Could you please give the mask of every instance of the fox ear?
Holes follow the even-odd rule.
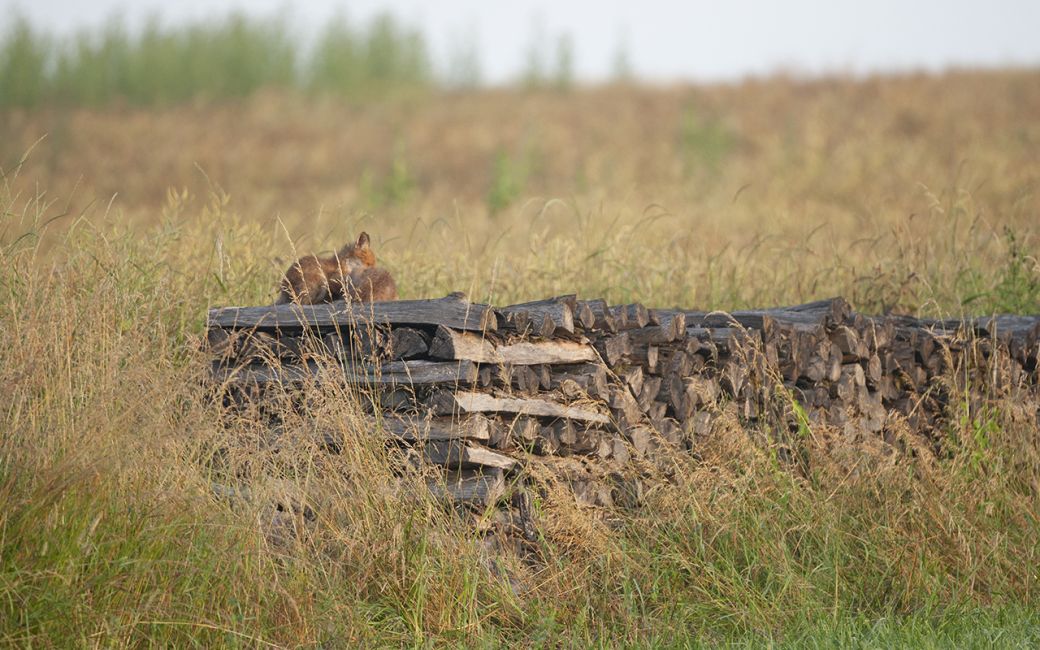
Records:
[[[370,240],[369,236],[366,232],[362,232],[359,236],[355,245],[357,250],[368,250],[370,247]]]

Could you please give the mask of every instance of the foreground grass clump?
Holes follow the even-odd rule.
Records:
[[[334,389],[316,404],[313,422],[285,411],[286,438],[277,452],[259,443],[264,433],[248,416],[226,424],[202,387],[207,359],[198,346],[207,305],[266,302],[277,274],[278,235],[234,214],[233,202],[219,192],[197,207],[171,194],[162,220],[131,231],[111,214],[89,214],[70,224],[52,220],[64,205],[17,192],[13,177],[0,201],[0,326],[8,341],[0,349],[0,409],[0,641],[22,645],[370,646],[432,643],[487,645],[693,644],[863,646],[1034,645],[1040,641],[1037,601],[1040,584],[1040,440],[1035,422],[997,400],[983,438],[973,422],[954,419],[940,459],[908,433],[894,446],[820,430],[801,441],[810,471],[804,476],[778,464],[769,444],[755,444],[736,420],[720,425],[695,462],[678,459],[673,482],[652,490],[644,510],[627,513],[615,529],[551,489],[541,502],[544,566],[490,568],[479,539],[415,487],[391,477],[386,450],[361,427],[358,397]],[[496,302],[565,291],[686,303],[703,295],[695,285],[669,282],[669,270],[683,263],[702,269],[720,304],[767,296],[764,284],[745,294],[741,256],[710,259],[692,248],[664,247],[654,259],[640,254],[641,221],[623,221],[611,236],[586,237],[595,227],[550,239],[528,232],[527,250],[391,247],[386,260],[399,275],[404,295],[439,295],[461,288]],[[966,271],[941,288],[942,271],[921,266],[919,274],[936,282],[936,303],[977,286],[1017,286],[1005,295],[1026,302],[1036,273],[1032,260],[996,233],[974,244],[987,255],[956,261]],[[327,455],[308,433],[332,427],[348,438],[343,454]],[[249,490],[250,500],[229,502],[213,496],[212,481]],[[823,271],[794,261],[785,271],[797,287]],[[836,273],[825,289],[854,294],[860,280]],[[314,521],[276,512],[275,502],[310,507]],[[954,263],[961,245],[932,243],[944,263]],[[772,297],[781,302],[791,288],[780,284]],[[911,273],[922,256],[901,261]]]

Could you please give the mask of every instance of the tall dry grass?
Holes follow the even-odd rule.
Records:
[[[30,196],[38,186],[68,215],[54,225],[65,227],[82,211],[140,233],[168,222],[175,229],[191,228],[216,194],[225,197],[223,221],[245,223],[252,239],[245,253],[267,289],[294,245],[305,250],[336,247],[365,227],[375,236],[383,260],[401,274],[405,296],[461,288],[507,300],[583,288],[587,294],[654,304],[726,308],[794,301],[843,292],[862,310],[1022,310],[1030,305],[1004,304],[1000,287],[1013,233],[1018,252],[1032,258],[1036,249],[1038,110],[1040,99],[1035,71],[869,79],[862,82],[769,80],[730,86],[643,90],[620,86],[565,94],[498,91],[441,95],[424,100],[353,104],[273,94],[233,103],[185,105],[165,109],[61,110],[7,113],[0,124],[0,162],[10,171],[30,148],[18,190]]]
[[[1036,404],[995,399],[983,418],[952,418],[938,459],[908,432],[894,445],[821,429],[799,442],[811,473],[790,472],[764,439],[722,419],[697,460],[677,465],[674,483],[655,486],[644,508],[611,525],[551,490],[538,503],[543,541],[539,566],[495,566],[477,534],[389,470],[398,460],[363,427],[357,395],[333,388],[315,399],[311,418],[286,410],[277,440],[247,415],[229,422],[204,388],[205,358],[198,345],[208,305],[265,303],[291,251],[331,247],[365,227],[408,298],[458,291],[500,303],[567,292],[695,307],[761,306],[844,293],[861,309],[899,308],[927,312],[1038,311],[1036,105],[1034,72],[845,82],[757,82],[738,87],[657,90],[605,89],[568,95],[497,93],[432,98],[428,103],[357,107],[272,95],[234,104],[138,110],[8,113],[3,116],[0,246],[0,408],[0,639],[10,645],[505,645],[811,644],[821,646],[1036,645],[1040,491]],[[323,451],[316,433],[332,430],[347,439],[339,455]],[[243,499],[214,494],[212,483],[234,487]]]

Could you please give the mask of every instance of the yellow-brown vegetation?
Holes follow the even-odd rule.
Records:
[[[1035,406],[995,400],[984,410],[953,418],[936,457],[930,447],[849,439],[821,430],[806,442],[812,476],[792,476],[735,421],[719,429],[694,461],[613,525],[549,493],[542,567],[490,571],[479,540],[430,499],[390,477],[384,448],[361,424],[358,396],[346,388],[315,397],[313,420],[286,411],[280,447],[262,445],[265,433],[247,417],[228,423],[202,387],[208,358],[198,351],[206,306],[269,303],[290,259],[333,247],[365,228],[405,299],[457,291],[500,304],[564,293],[701,309],[763,307],[842,294],[860,311],[903,310],[927,315],[1040,310],[1040,72],[1027,70],[852,80],[759,80],[731,86],[652,88],[622,86],[555,92],[484,91],[362,103],[267,93],[238,101],[153,108],[12,110],[0,115],[0,333],[0,643],[16,645],[367,646],[436,643],[551,645],[799,642],[951,645],[1038,642],[1040,445]],[[317,518],[304,535],[273,545],[270,527],[298,525],[270,510],[274,502],[308,504]],[[236,508],[211,493],[213,475],[234,476],[254,497]],[[316,448],[313,431],[333,426],[348,436],[344,454],[330,456]]]

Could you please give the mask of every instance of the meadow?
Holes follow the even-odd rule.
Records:
[[[843,294],[859,311],[943,315],[1040,312],[1040,73],[1032,69],[809,81],[775,76],[731,85],[650,87],[631,83],[453,90],[417,84],[360,97],[320,89],[278,88],[158,101],[43,101],[0,111],[0,328],[7,342],[0,349],[0,644],[32,647],[182,645],[245,647],[449,645],[591,646],[1028,647],[1040,644],[1040,428],[1017,407],[994,399],[985,423],[953,416],[935,455],[923,445],[881,456],[824,431],[807,443],[816,471],[810,479],[789,474],[735,422],[637,510],[613,525],[561,498],[544,500],[543,565],[519,568],[522,590],[489,569],[479,538],[421,492],[391,490],[384,449],[361,429],[357,401],[333,390],[314,416],[349,432],[355,444],[338,457],[325,456],[304,439],[279,457],[261,447],[230,461],[260,497],[288,493],[321,507],[315,536],[274,550],[261,534],[263,507],[233,507],[213,497],[205,457],[228,442],[258,435],[245,420],[227,428],[202,386],[207,366],[199,345],[208,306],[270,303],[281,270],[296,253],[334,249],[366,229],[405,298],[440,296],[456,290],[498,304],[564,294],[704,309],[762,308]]]

